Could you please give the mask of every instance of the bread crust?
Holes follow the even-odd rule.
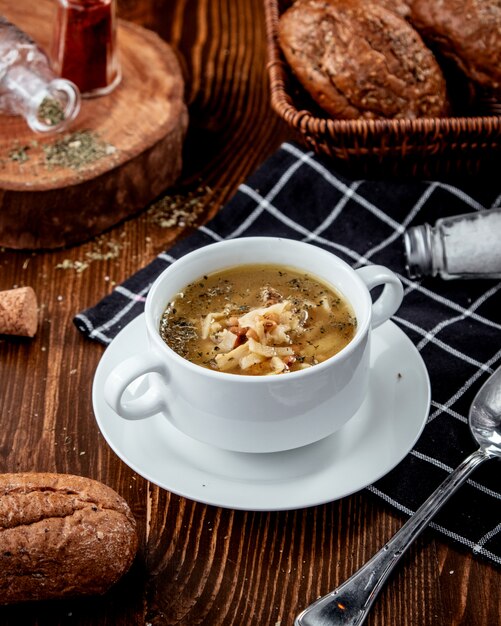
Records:
[[[442,116],[447,114],[447,100],[445,80],[433,54],[424,44],[418,33],[399,15],[375,2],[360,2],[356,0],[298,0],[280,17],[278,34],[279,42],[288,63],[299,81],[321,107],[331,115],[340,118],[409,118]]]
[[[100,482],[78,476],[49,473],[0,474],[0,605],[33,600],[43,600],[81,595],[103,594],[130,568],[137,551],[138,541],[135,520],[126,501],[113,490]]]
[[[410,20],[426,41],[432,45],[444,55],[452,59],[462,72],[471,80],[485,88],[499,94],[501,90],[501,0],[407,0],[410,8]]]

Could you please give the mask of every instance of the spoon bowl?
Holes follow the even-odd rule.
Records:
[[[488,379],[481,388],[475,397],[472,403],[469,414],[469,425],[473,435],[480,447],[487,454],[494,456],[501,456],[501,366]]]
[[[473,436],[480,447],[467,457],[441,484],[391,539],[361,568],[335,590],[319,599],[304,610],[295,620],[295,626],[360,626],[364,621],[377,595],[393,568],[414,540],[428,524],[441,507],[465,481],[475,468],[487,460],[501,456],[501,366],[499,366],[478,391],[472,403],[469,413],[469,425]]]

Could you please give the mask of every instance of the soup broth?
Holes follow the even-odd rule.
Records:
[[[233,374],[256,375],[281,374],[310,367],[331,357],[347,345],[354,336],[357,322],[351,306],[342,295],[321,280],[294,268],[272,265],[244,265],[206,275],[191,283],[168,304],[160,322],[160,337],[179,355],[200,366]]]

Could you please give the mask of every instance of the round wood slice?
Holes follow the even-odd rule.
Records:
[[[22,117],[0,115],[0,246],[22,249],[57,248],[81,242],[98,234],[141,209],[176,181],[181,171],[183,142],[188,124],[188,112],[183,100],[184,84],[179,63],[171,47],[154,33],[131,23],[118,21],[118,41],[122,70],[122,82],[111,94],[93,99],[83,99],[80,114],[64,134],[87,130],[94,132],[99,140],[114,147],[114,152],[78,169],[60,166],[49,168],[45,161],[44,147],[61,139],[61,135],[39,135],[30,130]],[[0,13],[31,35],[44,50],[48,49],[53,21],[50,2],[39,0],[29,12],[6,0],[0,0]],[[23,162],[12,160],[12,151],[23,147],[28,160]]]

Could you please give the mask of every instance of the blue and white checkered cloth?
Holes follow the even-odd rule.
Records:
[[[335,172],[329,162],[295,144],[286,143],[252,175],[214,219],[158,257],[122,284],[95,306],[78,314],[74,322],[85,335],[106,344],[144,309],[144,300],[153,281],[171,262],[190,251],[222,239],[262,235],[286,237],[306,241],[332,251],[356,268],[373,263],[385,265],[397,273],[404,284],[405,294],[403,304],[393,319],[415,344],[426,364],[432,385],[432,405],[426,427],[415,447],[397,467],[367,490],[404,514],[411,515],[442,480],[476,447],[467,424],[468,410],[475,394],[489,375],[501,362],[501,280],[466,280],[444,281],[437,277],[411,281],[406,274],[402,235],[409,226],[426,222],[433,224],[438,218],[501,206],[501,182],[494,187],[474,179],[455,184],[415,180],[397,181],[351,180]],[[501,566],[501,489],[499,460],[494,460],[478,469],[434,519],[431,527],[454,542]]]

